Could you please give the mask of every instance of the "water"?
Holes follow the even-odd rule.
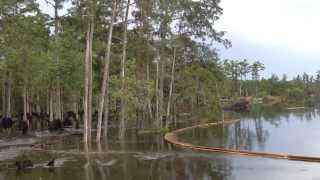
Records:
[[[114,140],[99,144],[93,143],[88,153],[84,153],[84,146],[80,136],[34,137],[29,137],[27,142],[19,138],[15,139],[20,145],[13,146],[7,142],[0,142],[0,180],[67,180],[71,179],[84,180],[102,180],[106,179],[119,180],[171,180],[189,179],[194,180],[240,180],[244,179],[249,180],[271,180],[275,179],[294,180],[302,179],[309,180],[320,178],[320,163],[300,162],[253,157],[203,153],[172,147],[163,141],[162,136],[152,135],[139,136],[130,134],[124,143]],[[179,138],[184,141],[215,147],[223,147],[235,149],[243,149],[259,151],[315,155],[320,155],[317,139],[319,139],[320,125],[319,111],[315,109],[290,111],[274,109],[260,109],[249,115],[245,115],[239,123],[222,127],[213,127],[205,129],[198,129],[182,134]],[[15,160],[31,159],[34,163],[34,168],[21,171],[17,171],[14,166]],[[47,151],[37,151],[31,148],[29,143],[48,143]],[[56,157],[56,168],[46,168],[46,163]]]
[[[198,145],[223,148],[254,151],[275,153],[288,154],[311,156],[316,156],[320,157],[320,146],[319,142],[320,132],[320,113],[317,109],[300,110],[288,111],[286,113],[280,114],[274,118],[269,118],[262,115],[252,115],[248,117],[241,118],[241,121],[233,124],[215,126],[208,128],[199,128],[192,130],[180,135],[180,140],[192,143]]]

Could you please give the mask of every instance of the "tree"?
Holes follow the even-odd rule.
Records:
[[[124,28],[123,37],[123,46],[121,64],[121,90],[124,91],[125,87],[125,64],[127,56],[127,49],[128,37],[127,33],[129,9],[130,5],[130,0],[127,0],[126,7],[123,24]],[[121,98],[121,103],[120,107],[121,111],[120,116],[119,135],[119,138],[122,139],[124,138],[126,129],[125,126],[125,103],[124,98]]]
[[[115,0],[113,1],[112,10],[111,21],[109,29],[108,37],[107,42],[107,48],[105,56],[105,63],[104,67],[102,83],[101,90],[100,100],[99,104],[98,119],[97,135],[96,140],[99,141],[100,141],[101,137],[102,117],[104,105],[106,106],[106,108],[105,113],[107,113],[109,109],[107,107],[108,105],[109,104],[104,102],[107,101],[108,97],[107,88],[109,77],[109,70],[111,51],[112,39],[113,31],[113,27],[116,14],[117,10],[117,1]],[[105,114],[105,118],[106,118],[104,124],[105,124],[104,129],[105,127],[105,134],[103,135],[107,136],[108,120],[107,122],[108,114]]]
[[[262,71],[266,68],[265,67],[261,62],[257,61],[255,61],[251,66],[251,72],[252,80],[256,81],[255,82],[255,96],[259,95],[258,94],[258,81],[260,77],[260,71]]]

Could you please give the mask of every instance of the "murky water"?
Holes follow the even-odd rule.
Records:
[[[100,180],[108,179],[117,180],[167,180],[171,179],[176,180],[186,179],[195,180],[205,180],[209,179],[220,180],[253,180],[257,179],[264,180],[282,179],[287,180],[311,180],[320,178],[320,163],[299,162],[240,156],[233,156],[221,154],[210,154],[190,151],[172,147],[164,142],[161,136],[153,135],[134,135],[130,134],[124,143],[114,140],[99,144],[93,143],[88,153],[84,152],[84,146],[81,140],[82,136],[57,136],[51,137],[45,136],[31,137],[24,139],[19,138],[15,139],[19,145],[12,146],[6,139],[0,142],[0,180]],[[320,155],[319,139],[320,135],[320,116],[319,111],[315,109],[290,111],[274,109],[262,109],[244,117],[242,121],[236,124],[205,129],[199,129],[186,133],[179,137],[182,140],[202,145],[273,152],[288,152],[297,154]],[[34,163],[34,168],[17,171],[14,165],[15,160],[31,159]],[[48,144],[45,151],[35,150],[28,145],[37,142]],[[45,165],[53,158],[57,159],[55,168],[50,168]]]

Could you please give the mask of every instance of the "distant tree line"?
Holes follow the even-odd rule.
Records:
[[[297,103],[299,104],[304,103],[308,103],[313,100],[316,100],[320,95],[319,91],[320,89],[320,71],[317,72],[316,75],[311,75],[306,73],[300,74],[290,80],[285,73],[281,78],[274,74],[273,74],[268,78],[264,77],[260,77],[262,72],[265,68],[264,64],[258,61],[255,61],[251,64],[245,59],[241,61],[237,60],[227,60],[229,59],[223,61],[222,65],[225,76],[224,83],[224,90],[222,95],[227,96],[235,97],[240,96],[249,96],[258,97],[262,98],[268,96],[277,96],[281,98],[284,102],[291,103]]]

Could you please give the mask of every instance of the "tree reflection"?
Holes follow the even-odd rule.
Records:
[[[86,162],[83,168],[84,168],[85,178],[87,180],[93,180],[94,178],[93,179],[92,166],[92,160],[90,154],[89,154],[91,150],[91,146],[92,146],[91,142],[84,142],[84,150],[85,154]]]

